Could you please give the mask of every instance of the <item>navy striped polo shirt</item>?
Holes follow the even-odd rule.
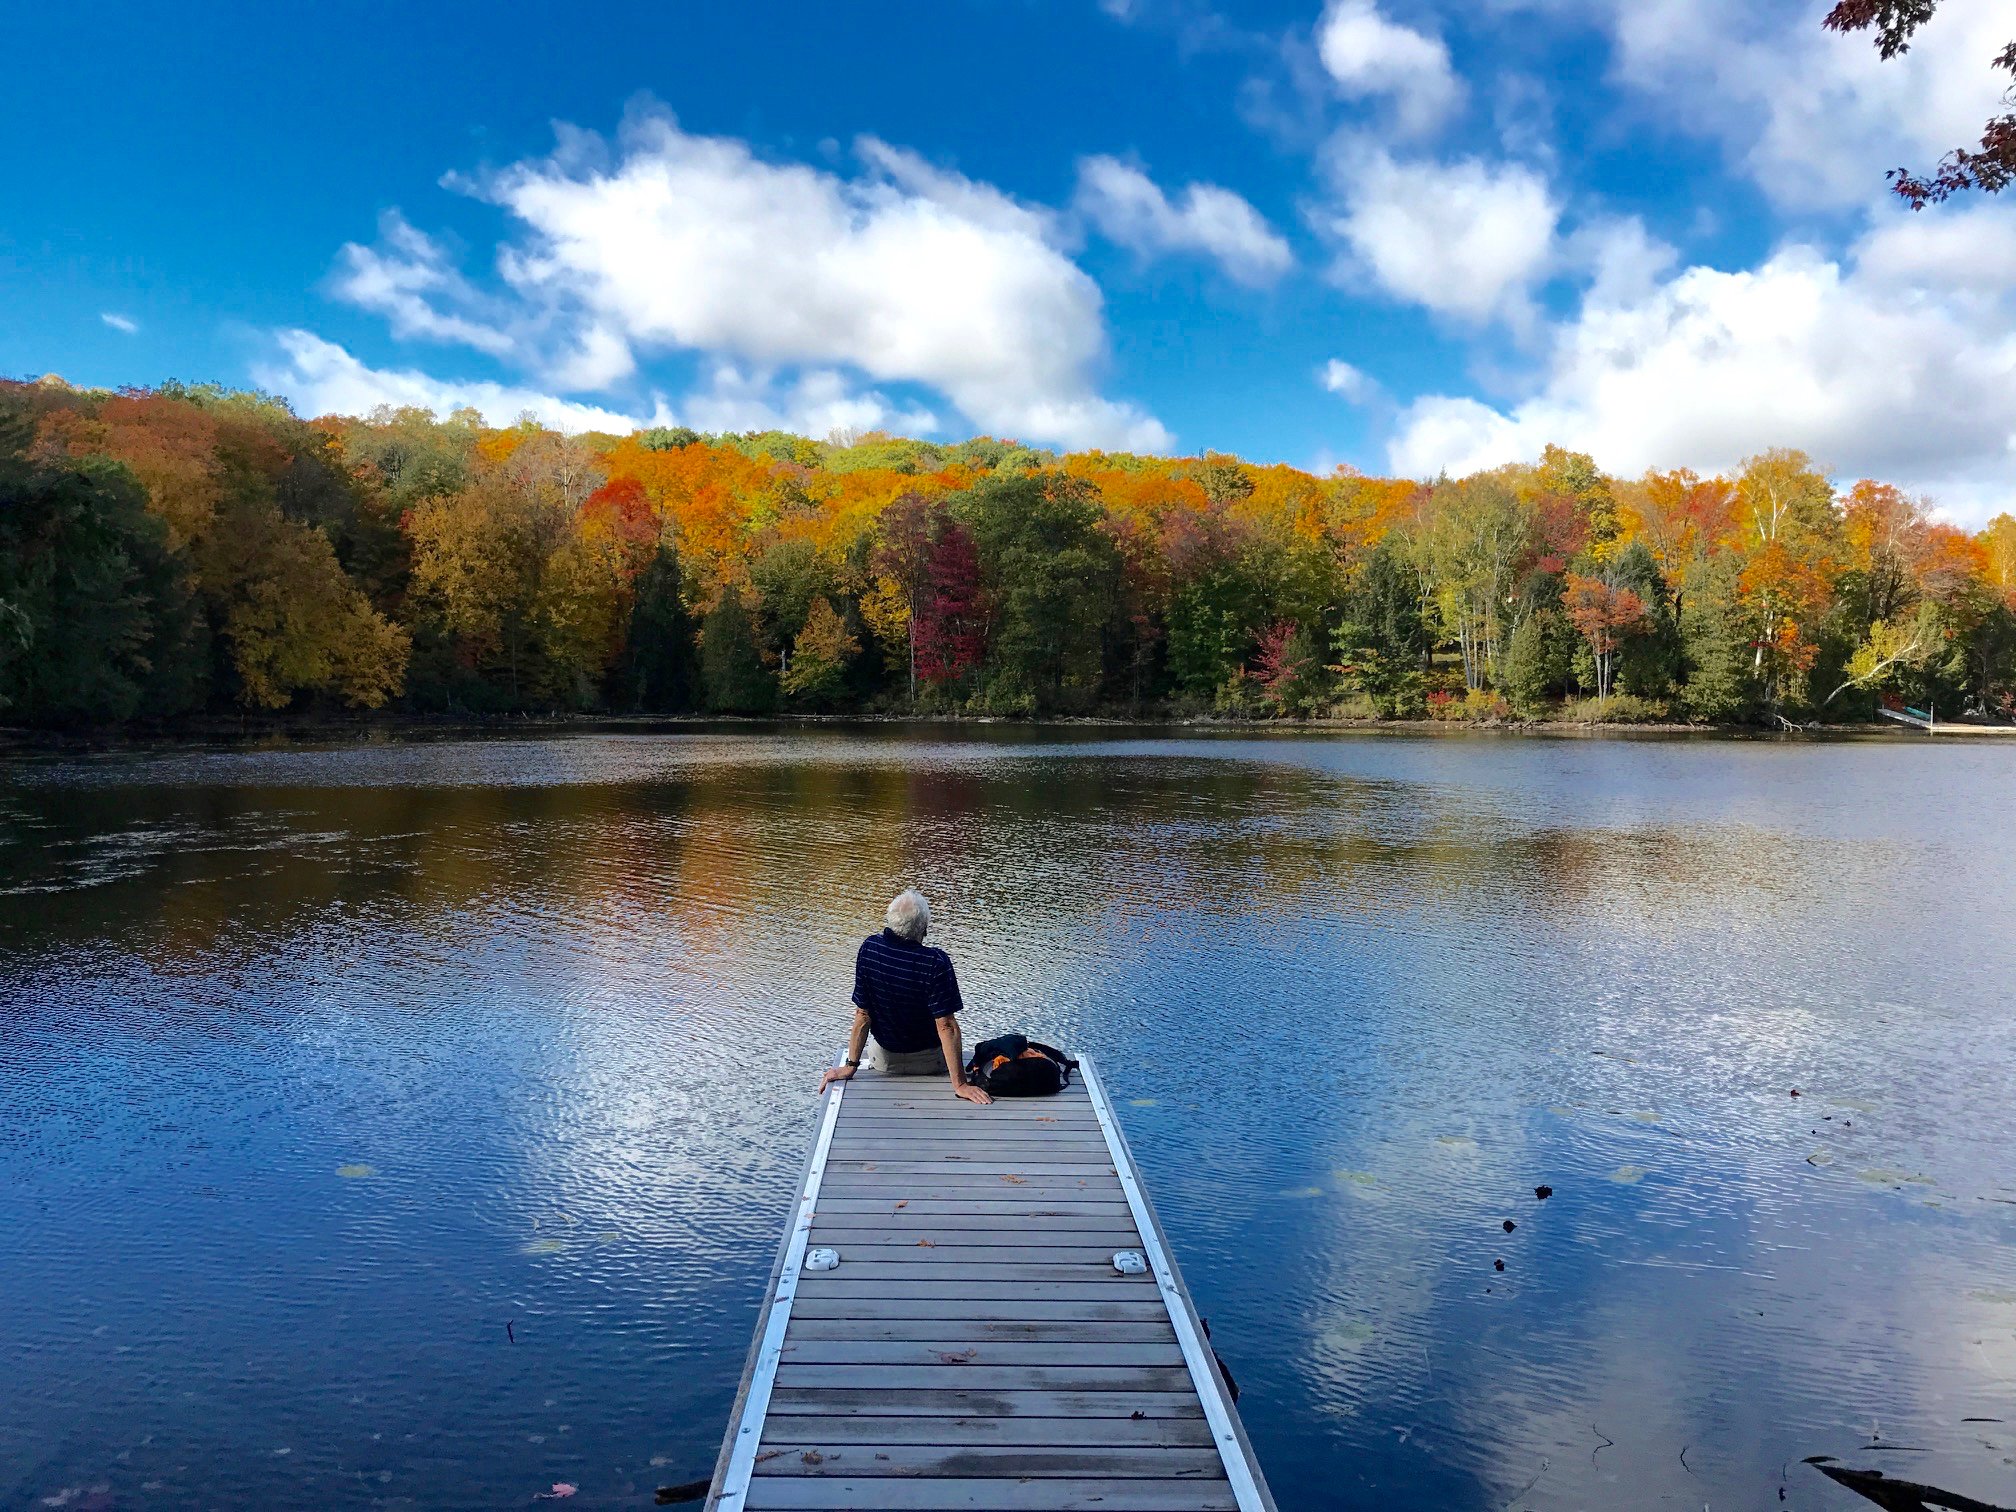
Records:
[[[938,1046],[935,1020],[957,1014],[963,1007],[951,959],[944,950],[911,941],[885,928],[880,934],[865,938],[858,952],[852,1002],[868,1014],[874,1039],[888,1052],[898,1054],[934,1049]]]

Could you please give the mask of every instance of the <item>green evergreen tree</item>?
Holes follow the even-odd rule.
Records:
[[[1738,603],[1736,579],[1741,567],[1733,558],[1704,559],[1689,570],[1684,587],[1684,605],[1680,623],[1685,679],[1680,696],[1689,717],[1710,722],[1735,722],[1755,717],[1759,691],[1753,671],[1752,646]]]
[[[1196,695],[1210,695],[1243,667],[1270,619],[1270,585],[1257,568],[1256,553],[1239,553],[1184,586],[1173,596],[1168,611],[1168,663],[1178,686]]]
[[[1062,474],[1024,475],[987,478],[953,504],[954,514],[968,526],[978,552],[990,615],[985,695],[990,706],[1005,711],[1043,712],[1089,708],[1100,693],[1105,630],[1119,600],[1120,560],[1112,540],[1100,529],[1101,511],[1090,488]]]
[[[674,713],[692,709],[696,703],[693,624],[682,597],[682,576],[676,548],[667,538],[637,577],[623,656],[616,669],[610,701],[617,707],[640,713]]]
[[[752,620],[739,595],[732,590],[725,593],[703,621],[700,639],[701,681],[709,711],[748,714],[769,712],[775,704],[776,681],[763,663]]]
[[[1683,662],[1679,621],[1672,596],[1652,554],[1642,541],[1635,541],[1610,564],[1606,576],[1612,582],[1635,593],[1646,607],[1643,625],[1624,641],[1617,655],[1616,684],[1619,690],[1645,698],[1662,699],[1671,696],[1679,679]]]
[[[1557,647],[1562,637],[1556,632],[1561,617],[1559,611],[1541,607],[1522,616],[1509,639],[1500,670],[1498,687],[1519,714],[1530,717],[1542,713],[1557,691],[1563,676]]]
[[[1330,638],[1342,692],[1368,699],[1384,718],[1412,718],[1425,714],[1425,675],[1431,638],[1417,574],[1390,540],[1381,543],[1366,560],[1342,598],[1341,619]]]
[[[91,723],[173,715],[199,706],[205,689],[206,643],[185,559],[170,549],[163,521],[147,511],[144,491],[124,466],[95,457],[45,467],[16,456],[0,456],[0,706],[10,721],[33,724]]]

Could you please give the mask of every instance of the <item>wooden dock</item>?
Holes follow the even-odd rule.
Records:
[[[1088,1062],[1064,1095],[978,1106],[952,1098],[943,1077],[888,1078],[865,1071],[829,1090],[707,1501],[708,1512],[857,1509],[861,1512],[1020,1512],[1024,1509],[1084,1509],[1088,1512],[1273,1512],[1274,1505],[1103,1089]],[[1113,1265],[1116,1251],[1139,1252],[1150,1272],[1123,1276]],[[809,1251],[837,1250],[836,1269],[806,1271]]]

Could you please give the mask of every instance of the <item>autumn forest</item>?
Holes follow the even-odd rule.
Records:
[[[1934,520],[1928,503],[1876,479],[1838,487],[1801,452],[1770,450],[1725,477],[1678,471],[1614,478],[1590,457],[1551,447],[1534,464],[1433,481],[1326,475],[1221,456],[1059,455],[985,437],[948,446],[887,436],[700,435],[682,428],[577,436],[412,410],[303,420],[272,397],[205,387],[89,392],[46,381],[0,384],[0,724],[84,727],[233,712],[384,710],[426,716],[580,712],[1113,714],[1798,723],[1867,719],[1881,698],[2009,717],[2016,697],[2016,520],[2004,513],[1976,536]]]

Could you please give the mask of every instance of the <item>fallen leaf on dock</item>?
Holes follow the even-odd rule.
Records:
[[[1136,1410],[1130,1413],[1130,1418],[1134,1420],[1144,1420],[1146,1415],[1144,1411],[1140,1410]]]
[[[978,1348],[970,1348],[959,1353],[938,1351],[940,1360],[944,1363],[956,1365],[969,1362],[978,1357]]]
[[[1053,1116],[1040,1116],[1034,1121],[1043,1122],[1055,1122],[1058,1120]]]
[[[1000,1178],[1005,1182],[1016,1184],[1025,1184],[1025,1179],[1019,1176],[1004,1173]]]
[[[818,1450],[807,1450],[801,1454],[801,1461],[808,1465],[817,1465],[823,1463],[825,1458]]]
[[[917,1240],[917,1247],[935,1247],[935,1243],[927,1238]]]
[[[899,1210],[908,1206],[908,1199],[903,1199],[895,1202],[894,1207]]]

